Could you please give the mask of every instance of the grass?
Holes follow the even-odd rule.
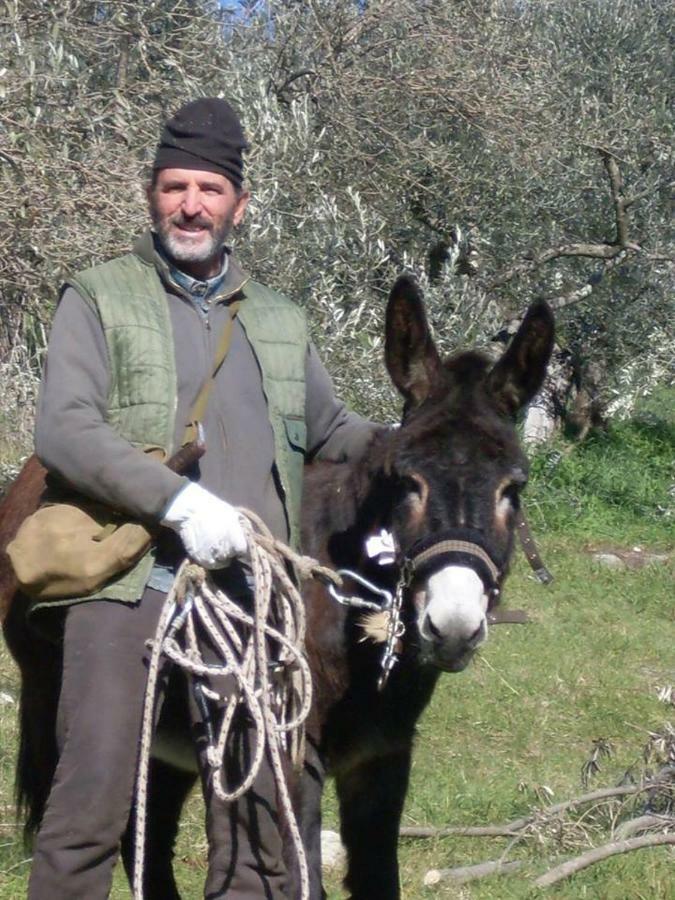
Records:
[[[537,456],[533,461],[530,486],[528,490],[528,511],[531,523],[536,532],[560,533],[597,542],[620,540],[627,544],[645,542],[666,545],[671,538],[675,514],[675,424],[661,419],[651,418],[620,423],[603,432],[593,433],[577,450],[561,445]]]
[[[599,739],[611,744],[611,756],[601,758],[589,789],[618,784],[629,769],[637,778],[647,765],[641,754],[650,734],[674,722],[673,705],[659,699],[660,688],[675,684],[675,614],[671,565],[658,564],[633,571],[602,568],[588,552],[590,546],[632,547],[672,551],[672,430],[661,422],[623,424],[571,453],[547,454],[534,462],[528,510],[546,562],[556,579],[548,589],[536,583],[522,558],[518,558],[506,589],[506,605],[528,609],[533,621],[529,625],[494,627],[484,652],[464,674],[443,676],[432,702],[421,721],[404,824],[500,824],[543,805],[583,794],[581,772]],[[609,840],[610,818],[597,808],[532,836],[509,850],[509,857],[526,861],[520,872],[457,887],[446,883],[430,889],[421,886],[425,871],[497,858],[509,845],[505,838],[456,838],[401,841],[403,897],[466,900],[525,900],[539,895],[532,883],[549,862]],[[548,892],[558,900],[667,900],[673,892],[673,853],[666,847],[619,856],[585,870]],[[16,739],[15,704],[0,700],[0,900],[11,900],[25,894],[28,864],[12,821],[11,782]],[[201,897],[205,861],[201,800],[195,795],[186,810],[179,839],[178,871],[185,900]],[[16,677],[5,650],[0,652],[0,694],[16,697]],[[337,828],[334,797],[329,789],[325,804],[325,826]],[[131,896],[118,872],[112,897],[119,900]],[[328,879],[329,900],[343,898],[337,875]],[[615,803],[610,815],[630,815]]]

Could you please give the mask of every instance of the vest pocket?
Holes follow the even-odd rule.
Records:
[[[305,421],[303,417],[289,416],[283,416],[283,421],[287,439],[290,446],[293,451],[302,453],[304,457],[306,452],[307,436],[307,429]]]

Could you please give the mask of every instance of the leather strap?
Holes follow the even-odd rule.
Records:
[[[521,507],[516,514],[516,527],[522,548],[525,555],[536,576],[541,583],[547,585],[553,581],[553,576],[542,561]]]
[[[184,433],[182,447],[199,440],[199,424],[204,416],[215,377],[221,366],[228,352],[231,342],[234,326],[234,321],[242,301],[234,301],[229,306],[229,317],[222,331],[215,355],[211,374],[204,383],[196,400],[191,410],[189,422]]]
[[[484,564],[491,576],[495,586],[499,582],[500,572],[488,553],[479,545],[468,541],[447,539],[439,540],[431,546],[424,550],[415,554],[411,559],[412,572],[417,574],[419,569],[432,560],[440,556],[451,554],[463,553],[477,558]]]

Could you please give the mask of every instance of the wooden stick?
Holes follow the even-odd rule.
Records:
[[[651,815],[643,815],[633,819],[624,822],[616,829],[614,837],[618,840],[624,840],[638,833],[658,828],[661,829],[668,827],[675,828],[675,817],[664,815],[653,814]]]
[[[400,837],[419,838],[446,837],[446,836],[497,837],[503,836],[508,837],[517,835],[520,830],[527,825],[530,820],[523,818],[503,825],[491,826],[456,826],[438,827],[406,826],[400,827]]]
[[[425,886],[433,886],[444,880],[451,880],[459,884],[496,874],[501,874],[521,868],[525,863],[521,860],[506,862],[495,860],[469,866],[444,869],[433,869],[428,871],[424,877],[423,882]]]
[[[537,814],[544,817],[559,813],[583,804],[635,794],[671,785],[673,780],[667,778],[646,782],[641,785],[627,785],[610,788],[603,788],[557,804],[539,809],[537,813],[501,824],[484,826],[402,826],[399,833],[402,837],[419,838],[426,838],[452,836],[487,837],[513,836],[536,820]]]
[[[547,872],[535,881],[536,887],[548,887],[587,867],[612,856],[648,847],[670,844],[675,846],[675,834],[653,834],[615,842],[596,848],[557,866]]]

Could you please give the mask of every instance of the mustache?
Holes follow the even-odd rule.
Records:
[[[212,223],[200,216],[188,217],[182,214],[180,214],[170,219],[171,223],[180,226],[194,226],[204,228],[210,231],[212,230]]]

